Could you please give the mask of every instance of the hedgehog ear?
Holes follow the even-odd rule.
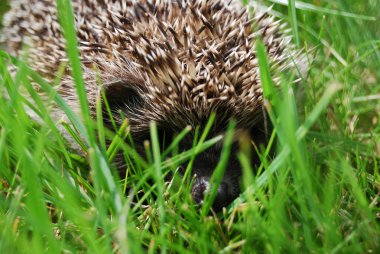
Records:
[[[126,109],[124,108],[134,109],[138,108],[142,106],[144,101],[142,97],[136,88],[136,85],[131,84],[126,80],[118,80],[104,84],[104,90],[106,99],[109,106],[111,110]]]

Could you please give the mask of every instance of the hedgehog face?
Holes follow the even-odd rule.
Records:
[[[201,131],[206,124],[208,119],[207,115],[202,115],[195,109],[184,111],[184,105],[179,105],[179,110],[167,114],[155,115],[154,118],[149,114],[154,106],[145,93],[135,89],[136,85],[130,84],[126,81],[116,81],[105,84],[105,92],[109,106],[113,112],[120,112],[130,120],[132,136],[135,142],[137,150],[144,156],[143,142],[149,138],[149,124],[152,120],[157,122],[160,142],[163,149],[171,143],[173,136],[187,126],[199,127]],[[256,145],[266,143],[268,130],[266,128],[264,119],[258,120],[254,122],[239,121],[229,108],[220,106],[219,108],[215,108],[216,120],[209,134],[209,138],[219,135],[224,135],[229,119],[237,120],[238,124],[235,134],[235,141],[231,149],[231,154],[222,182],[217,190],[217,195],[214,201],[213,206],[214,211],[218,211],[223,207],[232,202],[240,193],[240,178],[242,173],[241,168],[236,156],[239,150],[238,139],[241,137],[239,133],[243,133],[245,138],[256,143]],[[224,142],[220,142],[206,151],[197,156],[192,168],[192,174],[194,181],[191,189],[191,193],[194,201],[198,204],[202,205],[206,192],[211,191],[210,179],[219,161],[222,148]],[[178,148],[179,152],[184,152],[192,148],[195,134],[190,132],[180,143]],[[258,156],[253,156],[252,163],[256,167],[259,162]],[[105,118],[105,123],[110,125],[110,121]],[[179,173],[183,175],[185,173],[180,170]],[[185,164],[179,168],[186,168]],[[122,122],[116,116],[116,120]]]

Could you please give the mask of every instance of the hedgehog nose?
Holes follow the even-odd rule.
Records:
[[[195,182],[192,188],[192,196],[194,201],[199,205],[203,205],[204,201],[204,199],[207,193],[212,190],[212,188],[209,182],[209,178],[202,177]],[[228,187],[228,183],[222,182],[218,187],[216,196],[212,205],[213,210],[216,212],[220,211],[223,207],[229,203]]]

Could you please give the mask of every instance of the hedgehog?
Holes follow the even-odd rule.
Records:
[[[151,121],[157,124],[162,142],[168,144],[173,136],[188,126],[203,129],[211,114],[215,114],[215,123],[209,136],[224,135],[229,121],[234,120],[236,124],[236,133],[247,133],[254,144],[266,144],[270,126],[265,115],[263,95],[255,47],[255,43],[259,38],[265,44],[271,65],[276,70],[306,69],[299,50],[291,43],[291,37],[286,25],[272,16],[269,10],[264,10],[257,5],[249,8],[236,1],[212,0],[72,0],[80,56],[90,109],[94,118],[96,101],[100,92],[99,81],[103,86],[114,119],[119,126],[123,122],[119,112],[129,120],[132,136],[137,146],[142,148],[144,142],[149,136],[149,128]],[[52,81],[60,65],[67,62],[65,41],[58,19],[56,0],[12,0],[10,11],[5,15],[1,40],[9,53],[20,57],[24,44],[28,45],[28,64],[48,81]],[[211,189],[210,180],[223,146],[218,144],[197,156],[192,169],[194,177],[191,193],[194,202],[201,205],[206,194]],[[241,169],[235,155],[239,148],[234,143],[232,153],[212,207],[217,211],[229,204],[240,194]],[[79,104],[68,67],[62,78],[62,83],[56,89],[71,107],[79,113]],[[192,148],[193,139],[191,135],[180,142],[180,151]],[[63,112],[57,110],[52,112],[57,120],[63,117]],[[104,116],[104,124],[110,127],[110,117]],[[259,161],[256,154],[252,161],[256,166]]]

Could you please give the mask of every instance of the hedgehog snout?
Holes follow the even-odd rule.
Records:
[[[195,203],[199,205],[203,205],[205,197],[211,192],[213,188],[210,182],[210,178],[206,176],[196,178],[191,191],[192,197]],[[216,212],[220,211],[223,207],[227,205],[233,200],[233,195],[232,197],[231,192],[232,186],[226,181],[222,181],[220,185],[218,186],[216,195],[214,201],[212,205],[213,210]]]

